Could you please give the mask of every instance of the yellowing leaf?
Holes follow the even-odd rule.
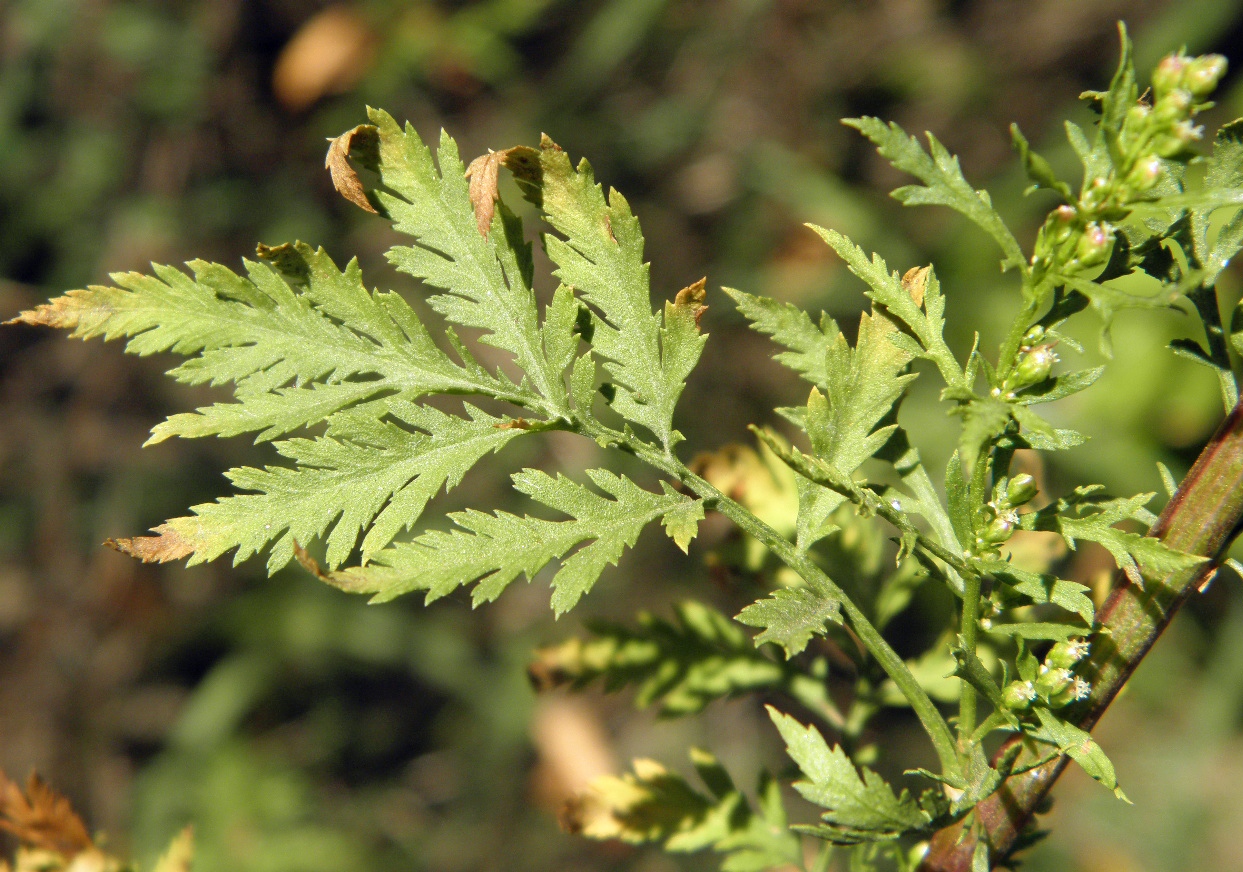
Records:
[[[151,872],[190,872],[194,853],[194,832],[192,827],[186,827],[175,837],[157,863]]]

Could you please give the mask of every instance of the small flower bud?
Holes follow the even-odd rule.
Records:
[[[1175,125],[1174,132],[1175,136],[1186,146],[1191,146],[1202,139],[1204,130],[1202,126],[1193,124],[1190,120],[1184,120]]]
[[[1037,694],[1031,681],[1016,681],[1009,682],[1002,691],[1001,700],[1004,708],[1014,711],[1022,711],[1027,709],[1035,699]]]
[[[1107,261],[1111,252],[1114,239],[1113,229],[1107,224],[1094,222],[1087,226],[1076,247],[1074,265],[1080,268],[1088,268],[1100,265]]]
[[[1057,356],[1049,345],[1041,345],[1032,349],[1021,358],[1012,375],[1007,381],[1010,390],[1016,390],[1039,383],[1048,378],[1052,367],[1058,360]]]
[[[1076,701],[1087,698],[1091,690],[1090,684],[1081,678],[1075,678],[1071,684],[1059,692],[1049,696],[1049,704],[1053,707],[1061,707]]]
[[[991,521],[980,536],[984,545],[998,545],[1008,540],[1011,536],[1018,522],[1018,514],[1010,510],[999,511],[995,518]]]
[[[1159,157],[1153,155],[1137,162],[1126,178],[1126,184],[1135,191],[1142,193],[1151,189],[1160,178],[1163,169],[1163,165]]]
[[[1081,203],[1084,209],[1089,212],[1096,212],[1102,209],[1110,198],[1112,192],[1108,182],[1103,178],[1095,178],[1081,196]]]
[[[1014,477],[1007,483],[1006,498],[1010,505],[1017,506],[1025,504],[1035,497],[1038,492],[1038,486],[1033,476],[1024,472]]]
[[[1189,91],[1179,88],[1163,95],[1155,104],[1153,114],[1158,121],[1165,123],[1173,123],[1187,118],[1191,111],[1194,99]]]
[[[1036,324],[1029,328],[1022,338],[1022,345],[1029,350],[1032,347],[1040,343],[1044,338],[1046,331],[1042,325]],[[1063,208],[1071,208],[1069,207],[1060,207]]]
[[[1052,668],[1069,668],[1073,666],[1085,657],[1089,650],[1089,643],[1083,639],[1074,639],[1056,643],[1047,654],[1044,662]]]
[[[1125,121],[1125,128],[1130,133],[1135,134],[1142,130],[1148,125],[1151,115],[1151,108],[1143,103],[1138,103],[1129,109]]]
[[[1156,140],[1154,148],[1158,155],[1167,158],[1173,158],[1184,154],[1203,137],[1203,127],[1194,124],[1189,120],[1185,119],[1173,125],[1172,130]]]
[[[1180,53],[1167,55],[1159,63],[1152,76],[1152,85],[1155,92],[1159,95],[1183,87],[1185,73],[1188,65],[1188,58]]]
[[[1077,211],[1073,206],[1063,205],[1052,211],[1046,222],[1046,235],[1050,244],[1055,247],[1066,241],[1073,232]]]
[[[1183,76],[1183,86],[1195,97],[1199,99],[1206,98],[1214,90],[1227,69],[1227,59],[1221,55],[1211,54],[1197,57],[1188,64]]]
[[[1048,699],[1053,697],[1072,687],[1074,678],[1070,670],[1065,668],[1046,668],[1041,671],[1034,684],[1036,692],[1042,697]]]

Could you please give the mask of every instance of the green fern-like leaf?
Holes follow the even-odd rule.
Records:
[[[1025,260],[1021,248],[1001,217],[992,206],[991,200],[985,191],[973,189],[963,176],[957,157],[953,155],[932,135],[928,134],[930,154],[923,149],[918,140],[908,134],[894,122],[886,123],[877,118],[863,117],[842,121],[847,125],[857,129],[877,146],[877,151],[897,168],[918,178],[924,185],[909,185],[894,190],[891,195],[906,205],[945,205],[959,211],[993,237],[1005,255],[1003,265],[1007,268],[1025,268]]]
[[[493,514],[471,510],[450,515],[458,529],[428,532],[376,555],[373,565],[346,570],[329,577],[331,581],[346,589],[374,594],[378,602],[412,591],[425,590],[428,602],[474,582],[473,598],[476,603],[494,600],[519,574],[531,579],[552,560],[564,558],[575,546],[583,546],[563,561],[553,580],[553,609],[559,614],[569,610],[593,585],[607,565],[615,564],[625,548],[632,546],[647,523],[674,512],[685,511],[692,498],[668,489],[663,495],[645,491],[629,480],[604,470],[588,470],[588,476],[608,497],[602,496],[567,478],[529,469],[513,475],[515,488],[541,503],[573,518],[568,521],[552,521],[500,512]]]
[[[828,623],[842,623],[839,600],[808,588],[778,589],[769,597],[762,599],[743,609],[737,617],[738,622],[764,630],[755,640],[756,646],[769,642],[782,646],[789,658],[803,651],[813,636],[823,634]]]
[[[924,828],[933,820],[905,790],[899,796],[875,773],[865,768],[859,772],[840,747],[830,748],[814,726],[806,726],[769,706],[769,714],[786,743],[788,752],[807,778],[793,785],[803,797],[828,810],[822,816],[823,826],[796,828],[836,843],[847,844],[896,838],[903,833]]]
[[[398,231],[414,237],[418,245],[393,247],[387,256],[398,269],[448,293],[431,297],[428,303],[451,323],[487,331],[482,341],[512,353],[534,392],[542,398],[537,405],[554,417],[564,413],[566,400],[563,381],[544,351],[536,302],[531,288],[532,268],[529,247],[522,239],[521,223],[503,208],[496,211],[489,235],[480,234],[463,165],[455,141],[443,133],[434,164],[431,151],[409,125],[404,130],[385,112],[370,109],[369,115],[378,132],[379,146],[374,168],[383,186],[372,193]],[[568,334],[571,325],[560,324],[561,332]],[[367,167],[366,156],[359,161]]]
[[[633,773],[598,778],[578,801],[571,805],[570,823],[591,839],[616,839],[633,844],[660,842],[669,852],[688,853],[711,849],[722,855],[722,872],[762,872],[773,869],[802,867],[801,841],[789,828],[778,782],[762,774],[754,807],[738,789],[724,767],[708,752],[693,748],[690,755],[699,776],[711,793],[700,792],[684,778],[652,760],[634,760]]]
[[[186,383],[234,384],[235,400],[173,416],[155,428],[151,439],[254,433],[290,464],[233,469],[226,475],[241,493],[203,504],[155,529],[155,534],[111,543],[145,560],[209,561],[232,551],[237,562],[267,550],[270,573],[296,558],[329,581],[386,597],[417,588],[437,597],[474,581],[476,601],[494,598],[518,573],[533,577],[549,560],[565,558],[553,581],[558,614],[573,605],[651,520],[661,519],[669,536],[685,551],[704,515],[703,503],[669,489],[657,495],[605,471],[589,473],[609,499],[564,479],[527,471],[514,478],[519,490],[574,519],[565,523],[472,511],[456,515],[459,530],[426,532],[401,548],[389,548],[396,536],[417,525],[430,499],[457,484],[478,461],[523,434],[560,428],[612,445],[635,437],[599,424],[593,416],[597,354],[615,380],[614,409],[654,433],[666,458],[680,437],[672,425],[674,405],[706,341],[697,324],[703,310],[704,282],[695,283],[653,313],[638,223],[619,194],[606,200],[585,163],[575,170],[555,144],[488,154],[466,169],[451,138],[443,134],[435,154],[408,125],[404,130],[387,113],[371,110],[370,121],[333,140],[326,162],[338,191],[360,207],[391,219],[395,229],[415,240],[388,252],[394,266],[438,290],[427,302],[446,322],[443,347],[401,296],[367,290],[354,261],[341,271],[325,253],[301,244],[264,247],[243,277],[219,265],[193,262],[193,277],[167,267],[155,267],[155,275],[119,274],[115,286],[76,291],[21,316],[21,320],[71,329],[78,336],[128,337],[128,351],[140,354],[169,351],[189,357],[170,374]],[[519,219],[500,201],[496,188],[499,167],[506,165],[556,230],[545,241],[564,281],[542,312],[532,291],[533,261]],[[465,403],[457,415],[419,402],[433,395],[476,396],[510,405],[516,414],[499,414]],[[495,368],[483,365],[456,333],[464,327],[513,359]],[[326,570],[310,558],[316,542],[324,545]],[[362,567],[337,572],[360,547]],[[594,345],[584,355],[581,339],[594,333]],[[320,425],[319,434],[281,438]],[[357,168],[375,174],[366,184]]]
[[[65,296],[31,313],[32,318],[70,329],[78,336],[130,337],[126,350],[141,354],[168,350],[194,356],[171,372],[181,382],[234,382],[237,400],[174,416],[154,429],[151,443],[173,436],[229,435],[257,431],[261,440],[327,420],[327,436],[279,441],[275,449],[295,466],[232,469],[227,476],[243,494],[194,507],[194,515],[168,521],[152,536],[118,541],[119,546],[146,559],[205,561],[234,550],[238,562],[273,545],[268,568],[273,572],[292,560],[295,545],[326,537],[330,566],[341,565],[365,533],[364,554],[378,550],[419,517],[428,500],[443,487],[454,487],[475,462],[525,431],[469,406],[464,419],[413,403],[425,393],[470,393],[524,403],[538,398],[503,377],[491,375],[472,361],[458,365],[436,346],[409,306],[394,294],[372,294],[363,286],[355,263],[340,272],[324,252],[300,245],[260,251],[270,262],[249,263],[247,278],[214,264],[193,262],[194,278],[167,267],[156,267],[156,276],[114,275],[119,287],[97,286]]]
[[[627,419],[648,429],[669,449],[683,438],[672,427],[673,410],[687,377],[699,359],[706,338],[697,329],[703,291],[702,282],[683,291],[676,302],[667,304],[662,316],[651,312],[649,266],[642,260],[644,241],[637,221],[623,195],[612,189],[607,199],[585,159],[574,168],[563,151],[546,138],[540,153],[542,207],[549,223],[561,235],[546,237],[547,252],[557,267],[555,274],[594,308],[592,346],[603,358],[617,390],[611,406]]]
[[[1153,537],[1118,528],[1116,524],[1125,521],[1137,521],[1150,524],[1155,518],[1144,508],[1154,495],[1149,493],[1127,498],[1110,499],[1100,496],[1102,486],[1078,487],[1073,494],[1023,518],[1023,528],[1058,532],[1072,549],[1079,539],[1096,542],[1108,550],[1119,566],[1134,583],[1142,585],[1144,576],[1160,578],[1203,562],[1204,558],[1177,551]]]

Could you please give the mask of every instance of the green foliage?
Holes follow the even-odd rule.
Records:
[[[778,662],[756,647],[746,633],[724,615],[700,603],[686,600],[675,608],[676,622],[659,619],[648,613],[638,614],[636,628],[605,622],[592,622],[590,639],[572,638],[558,645],[538,650],[528,672],[540,688],[568,685],[577,690],[599,679],[610,692],[631,684],[636,685],[635,705],[643,708],[658,702],[657,710],[663,718],[695,714],[717,698],[770,690],[781,690],[798,683],[804,674],[787,663]]]
[[[795,788],[805,799],[828,810],[820,816],[824,824],[798,828],[839,844],[847,844],[893,838],[909,831],[923,829],[933,817],[904,791],[899,796],[875,773],[865,768],[860,773],[840,747],[830,748],[814,726],[805,726],[770,707],[768,712],[786,744],[788,752],[807,780],[795,782]]]
[[[234,383],[237,401],[171,417],[151,439],[260,431],[261,441],[324,421],[324,436],[277,441],[276,450],[294,466],[231,470],[229,478],[244,494],[193,507],[194,515],[173,519],[148,536],[116,543],[143,559],[205,561],[234,550],[238,562],[270,547],[269,572],[279,569],[313,542],[324,541],[329,571],[344,564],[361,541],[362,566],[323,578],[385,599],[420,588],[432,599],[476,580],[475,601],[492,599],[519,574],[530,576],[584,542],[553,578],[555,611],[569,610],[650,521],[659,519],[684,551],[703,515],[702,504],[668,488],[656,495],[603,470],[590,474],[610,500],[570,481],[529,471],[514,477],[519,491],[575,520],[563,522],[472,512],[457,514],[458,532],[431,531],[391,549],[393,537],[416,523],[431,496],[456,485],[476,462],[521,434],[569,428],[603,441],[631,438],[599,425],[592,413],[594,363],[575,352],[581,311],[589,315],[594,345],[616,379],[612,408],[656,434],[665,452],[680,438],[671,424],[674,403],[704,344],[697,325],[703,289],[688,288],[659,315],[651,313],[639,226],[618,194],[608,204],[584,162],[574,171],[558,146],[522,151],[511,162],[541,199],[547,219],[567,238],[548,237],[549,251],[567,282],[542,314],[533,293],[530,245],[522,239],[521,222],[489,190],[473,191],[453,140],[443,136],[436,160],[417,135],[382,112],[372,112],[372,122],[334,141],[328,160],[338,187],[362,205],[382,211],[417,244],[390,250],[393,265],[443,292],[427,300],[451,325],[444,333],[455,357],[436,345],[417,313],[396,294],[367,292],[354,262],[341,273],[326,255],[302,245],[261,248],[245,279],[220,266],[194,262],[195,279],[161,266],[154,277],[117,275],[118,288],[95,287],[60,298],[31,316],[82,336],[129,337],[127,350],[140,354],[169,350],[191,358],[171,373],[184,382]],[[495,416],[464,403],[464,414],[446,413],[414,401],[434,394],[471,395],[515,405],[531,417]],[[483,366],[451,326],[483,330],[480,341],[511,353],[522,378]],[[378,176],[378,186],[364,188],[349,158]]]
[[[592,838],[613,838],[632,843],[659,842],[670,852],[695,852],[709,848],[723,855],[721,866],[722,872],[755,872],[785,866],[802,867],[803,854],[800,840],[788,827],[779,784],[765,773],[760,778],[755,806],[737,789],[728,773],[710,753],[694,748],[689,754],[700,778],[709,789],[709,796],[697,791],[686,780],[652,760],[634,760],[634,773],[597,779],[572,812],[572,826]]]
[[[918,141],[893,122],[886,123],[877,118],[865,117],[856,119],[848,119],[843,122],[857,129],[875,144],[879,153],[895,167],[916,177],[925,184],[904,186],[893,191],[892,195],[905,205],[944,205],[960,212],[992,236],[1005,254],[1004,268],[1024,268],[1025,260],[1017,241],[993,206],[986,191],[973,189],[963,176],[957,157],[950,154],[934,136],[928,134],[931,155],[922,148]]]
[[[718,697],[783,692],[834,731],[838,742],[770,707],[771,718],[803,776],[794,789],[823,810],[818,824],[789,826],[776,782],[764,778],[754,809],[711,754],[691,754],[709,796],[652,761],[636,761],[635,774],[599,780],[575,808],[575,823],[587,836],[722,853],[726,871],[804,865],[799,832],[823,842],[818,871],[836,846],[853,846],[851,868],[872,869],[884,852],[873,843],[912,839],[968,817],[1016,768],[1016,750],[988,759],[983,743],[999,730],[1042,759],[1066,755],[1120,797],[1114,765],[1075,720],[1077,702],[1094,703],[1096,674],[1079,660],[1105,633],[1085,584],[1061,576],[1064,566],[1021,557],[1016,532],[1056,532],[1071,550],[1084,540],[1102,545],[1134,583],[1160,583],[1203,562],[1151,536],[1150,495],[1112,499],[1090,484],[1059,498],[1012,466],[1016,449],[1065,450],[1085,440],[1031,409],[1090,389],[1103,367],[1057,372],[1057,348],[1076,347],[1060,327],[1089,307],[1108,321],[1119,308],[1194,309],[1207,340],[1178,347],[1217,370],[1225,400],[1237,395],[1230,354],[1242,331],[1224,328],[1214,283],[1243,243],[1238,214],[1212,232],[1211,213],[1243,203],[1238,122],[1219,133],[1200,189],[1189,189],[1185,170],[1200,130],[1193,125],[1225,62],[1170,56],[1156,71],[1151,105],[1141,97],[1124,31],[1122,60],[1108,91],[1085,94],[1101,113],[1093,139],[1072,124],[1066,132],[1085,169],[1078,194],[1014,131],[1019,156],[1035,188],[1057,196],[1027,258],[986,193],[970,187],[956,159],[930,134],[928,151],[898,126],[869,118],[850,120],[894,166],[921,181],[893,192],[904,205],[944,205],[963,213],[999,245],[1016,285],[1016,313],[996,353],[952,350],[945,337],[948,299],[930,265],[900,273],[835,230],[813,228],[864,284],[871,303],[851,344],[833,319],[740,291],[729,291],[744,317],[781,347],[776,360],[813,385],[804,408],[778,410],[796,429],[797,445],[769,427],[752,427],[784,479],[768,471],[774,504],[797,492],[797,511],[744,495],[746,474],[679,458],[675,406],[704,348],[705,280],[689,285],[654,311],[642,233],[628,202],[548,139],[463,161],[447,133],[435,151],[383,111],[333,141],[326,161],[338,192],[413,241],[389,250],[391,264],[429,289],[430,322],[396,293],[368,291],[354,261],[341,270],[322,252],[301,244],[262,248],[243,276],[211,263],[114,276],[115,286],[74,291],[20,317],[86,337],[125,338],[132,354],[171,352],[188,358],[169,373],[186,384],[232,384],[235,399],[169,418],[150,439],[252,433],[289,463],[228,472],[237,491],[115,546],[146,560],[202,562],[233,552],[235,563],[267,551],[269,573],[295,559],[328,584],[382,601],[420,590],[429,602],[471,585],[474,604],[495,600],[515,579],[549,572],[556,615],[570,611],[653,521],[685,552],[709,509],[720,513],[782,566],[774,581],[763,558],[739,563],[765,590],[732,621],[702,604],[682,603],[673,622],[642,614],[636,628],[598,622],[591,637],[544,650],[531,672],[543,684],[639,686],[636,701],[669,716],[696,713]],[[472,508],[448,514],[451,528],[423,521],[428,503],[514,439],[553,431],[585,438],[657,473],[655,485],[602,467],[585,470],[590,486],[563,474],[522,468],[510,480],[540,515]],[[868,719],[888,704],[908,705],[930,738],[941,771],[912,770],[933,785],[916,800],[866,768]],[[942,398],[962,426],[940,493],[898,417],[920,359],[943,380]],[[906,663],[884,632],[924,583],[947,589],[946,632]],[[503,168],[548,227],[540,238],[559,285],[543,305],[535,294],[534,257],[521,217],[500,196]],[[1142,275],[1160,289],[1146,296],[1115,280]],[[987,848],[974,851],[974,868],[994,862]],[[1028,645],[1054,643],[1042,663]],[[937,702],[959,703],[953,725]]]
[[[756,646],[771,641],[785,649],[788,658],[804,650],[812,637],[823,632],[827,623],[842,623],[839,602],[834,598],[808,588],[778,589],[768,598],[760,600],[742,610],[737,618],[742,624],[764,629],[755,639]]]

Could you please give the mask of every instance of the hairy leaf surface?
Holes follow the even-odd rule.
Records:
[[[771,642],[783,647],[787,657],[792,657],[804,650],[813,635],[823,635],[829,623],[842,624],[839,600],[809,588],[781,589],[743,609],[736,619],[745,625],[764,629],[755,639],[755,645]]]

